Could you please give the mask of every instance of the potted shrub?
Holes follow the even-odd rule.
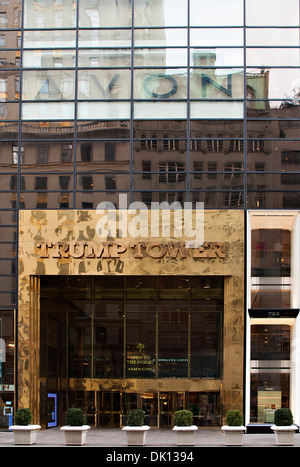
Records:
[[[16,411],[15,417],[15,425],[9,427],[14,433],[14,439],[16,445],[28,445],[35,444],[37,432],[41,427],[40,425],[31,425],[32,418],[32,414],[29,408],[21,408]]]
[[[66,425],[59,429],[65,432],[66,445],[84,445],[86,442],[86,436],[87,432],[90,428],[90,426],[86,424],[86,418],[84,414],[80,408],[71,407],[67,410],[65,418]]]
[[[127,426],[123,427],[123,429],[127,435],[127,441],[128,445],[139,446],[145,444],[146,438],[146,433],[151,428],[147,425],[144,425],[145,415],[143,411],[139,409],[134,409],[130,411],[127,422]]]
[[[274,418],[274,425],[271,426],[271,429],[275,432],[276,444],[279,445],[294,445],[294,437],[295,431],[299,428],[293,424],[293,416],[291,410],[287,408],[280,408],[275,411]]]
[[[225,435],[225,445],[232,446],[242,445],[243,437],[243,433],[247,430],[243,424],[243,414],[238,410],[229,410],[226,414],[226,425],[223,425],[221,428]]]
[[[193,415],[191,411],[187,410],[180,410],[174,413],[174,421],[175,425],[173,429],[177,434],[177,445],[181,446],[186,445],[194,445],[195,433],[198,428],[192,424],[193,420]]]

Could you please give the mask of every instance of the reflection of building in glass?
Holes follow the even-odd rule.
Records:
[[[299,424],[300,411],[294,395],[299,391],[297,352],[299,295],[297,289],[300,259],[298,253],[300,196],[299,107],[299,1],[290,0],[288,15],[283,0],[264,0],[265,11],[257,0],[234,0],[232,10],[223,1],[175,0],[49,0],[0,0],[0,293],[1,338],[6,342],[6,361],[2,366],[0,382],[1,408],[31,403],[35,420],[46,426],[46,406],[32,403],[32,399],[47,401],[46,389],[58,395],[59,421],[68,403],[82,405],[92,425],[118,426],[125,422],[130,407],[143,407],[152,426],[171,426],[176,408],[190,408],[198,426],[219,426],[226,411],[233,403],[244,412],[249,429],[271,424],[277,406],[290,406]],[[70,241],[95,242],[95,210],[102,201],[120,209],[120,193],[127,196],[128,203],[141,202],[149,209],[153,203],[191,202],[194,209],[202,202],[205,209],[205,246],[194,257],[183,249],[183,235],[176,245],[149,244],[152,236],[130,248],[128,235],[123,237],[114,255],[96,245],[84,257]],[[41,363],[33,358],[26,342],[29,315],[36,328],[30,330],[39,346],[38,328],[43,336]],[[57,242],[57,261],[38,256],[33,241]],[[14,348],[14,329],[21,326],[19,348]],[[216,254],[216,244],[224,243],[225,258]],[[0,423],[7,428],[8,417],[0,412]],[[22,369],[14,375],[14,354]],[[28,302],[28,291],[37,300]],[[27,401],[27,387],[34,396]],[[39,378],[29,383],[31,374]],[[235,361],[235,344],[239,361]]]

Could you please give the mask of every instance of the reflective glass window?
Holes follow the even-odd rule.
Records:
[[[300,63],[299,54],[299,48],[265,48],[247,48],[246,53],[246,60],[247,66],[253,67],[255,66],[260,67],[264,70],[266,67],[277,66],[290,66],[299,67]]]
[[[126,0],[120,0],[117,2],[112,2],[109,0],[79,0],[79,26],[86,28],[112,27],[116,28],[121,27],[131,27],[131,3]]]
[[[34,0],[24,0],[24,24],[25,28],[35,28],[39,29],[48,28],[66,28],[74,27],[76,23],[77,4],[75,0],[66,0],[62,1],[54,0],[42,0],[38,1]]]
[[[203,119],[212,118],[217,118],[226,119],[243,118],[243,102],[221,102],[223,101],[215,102],[203,102],[191,101],[191,118],[205,118]]]
[[[134,32],[134,45],[137,47],[174,47],[187,46],[187,29],[180,29],[170,28],[168,29],[136,29]]]
[[[92,29],[90,30],[79,30],[78,32],[79,48],[83,47],[112,48],[127,48],[131,46],[131,29]]]
[[[81,70],[78,74],[78,99],[91,99],[95,100],[100,99],[129,99],[131,94],[131,85],[130,87],[131,79],[130,70],[118,69],[109,70],[106,69],[102,70]]]
[[[299,0],[289,0],[288,9],[285,0],[265,0],[262,2],[259,0],[246,0],[246,25],[269,26],[299,26]]]
[[[23,56],[23,64],[24,68],[63,68],[70,67],[70,68],[75,66],[75,50],[53,50],[28,50],[24,51]]]
[[[203,50],[197,48],[191,49],[190,58],[191,66],[207,67],[209,68],[214,67],[235,66],[239,67],[243,66],[244,61],[242,48],[214,48],[212,52],[212,50]]]
[[[77,107],[78,111],[78,119],[81,120],[94,119],[92,120],[98,119],[101,115],[101,119],[109,121],[116,120],[126,120],[130,119],[131,111],[130,102],[126,102],[122,101],[114,102],[107,100],[107,102],[79,102]]]
[[[176,69],[161,70],[157,69],[147,70],[142,69],[140,70],[135,70],[134,75],[134,98],[139,99],[166,99],[170,98],[175,99],[187,99],[187,70],[185,69],[180,70]]]
[[[164,26],[168,27],[173,26],[185,26],[187,23],[187,0],[151,0],[147,1],[143,0],[134,1],[134,23],[135,27],[160,27]]]
[[[61,30],[57,29],[51,30],[38,29],[36,30],[28,30],[24,31],[23,41],[23,45],[24,49],[54,49],[74,48],[76,44],[76,32],[73,30]]]
[[[58,118],[62,120],[70,120],[74,119],[74,104],[65,102],[53,102],[55,103],[47,102],[39,103],[38,101],[33,103],[23,103],[22,108],[22,118],[25,120],[57,120]]]
[[[215,47],[238,46],[243,46],[243,28],[215,28],[217,29],[199,28],[194,27],[190,29],[190,43],[191,47]]]
[[[212,0],[209,2],[205,2],[197,0],[191,0],[190,5],[190,22],[191,26],[239,26],[243,25],[243,0],[230,0],[225,2],[222,0]]]
[[[79,139],[86,139],[89,141],[96,139],[106,139],[110,140],[119,139],[129,139],[130,133],[130,122],[125,120],[119,121],[115,120],[111,121],[93,120],[95,121],[87,120],[79,123],[77,129],[77,134]],[[130,144],[127,141],[126,145]]]
[[[110,49],[93,49],[79,49],[78,56],[78,64],[79,68],[105,68],[131,67],[131,49],[116,49],[118,48]]]
[[[297,103],[299,89],[300,77],[300,72],[299,68],[263,68],[248,68],[246,73],[247,89],[247,99],[278,99],[295,100]],[[287,108],[280,102],[277,104],[273,102],[260,103],[260,108],[264,109],[268,109],[271,107],[280,107],[282,110]],[[293,113],[297,110],[295,106],[293,112],[291,108],[290,108],[289,112]],[[259,104],[256,104],[256,108],[259,109]],[[286,109],[284,113],[288,113]],[[272,115],[265,115],[268,117]]]
[[[168,48],[134,48],[134,66],[138,67],[187,67],[187,50],[184,48]]]
[[[74,99],[75,95],[75,75],[72,71],[47,70],[43,71],[23,71],[23,100],[63,100]]]
[[[243,71],[235,69],[217,69],[197,68],[193,68],[190,73],[190,95],[191,99],[206,99],[204,98],[213,99],[239,99],[243,98],[244,88],[244,78]]]
[[[138,102],[134,103],[134,119],[153,119],[157,120],[163,115],[164,119],[181,119],[187,117],[187,107],[186,103],[178,101],[180,102]]]
[[[299,32],[298,28],[285,28],[247,28],[246,33],[246,45],[249,46],[299,46]]]

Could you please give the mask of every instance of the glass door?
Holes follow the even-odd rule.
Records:
[[[48,428],[57,426],[57,394],[53,393],[48,393],[47,415],[47,424]]]
[[[98,421],[97,425],[101,426],[120,427],[120,418],[121,414],[120,403],[120,396],[121,398],[120,392],[116,392],[112,391],[113,392],[98,392]]]
[[[159,402],[160,403],[159,426],[162,427],[170,427],[174,426],[174,412],[183,409],[185,405],[184,393],[170,392],[161,392]]]

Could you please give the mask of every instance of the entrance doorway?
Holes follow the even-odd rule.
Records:
[[[160,395],[160,427],[170,427],[174,426],[174,413],[179,410],[183,409],[185,406],[185,394],[182,392],[176,393],[178,392],[161,392]]]
[[[121,396],[120,392],[98,392],[97,395],[98,417],[97,424],[99,426],[105,426],[118,427],[120,426],[121,410]]]

